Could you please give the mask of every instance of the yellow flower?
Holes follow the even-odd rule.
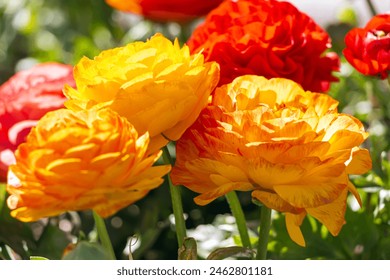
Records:
[[[139,133],[149,132],[151,138],[150,151],[155,151],[167,144],[169,140],[178,140],[184,132],[196,119],[201,111],[207,104],[209,97],[219,80],[219,66],[216,62],[204,63],[203,54],[190,55],[187,45],[181,48],[177,40],[173,43],[158,33],[146,42],[135,42],[119,48],[104,51],[92,60],[85,57],[75,66],[74,73],[77,90],[70,87],[65,87],[65,95],[72,100],[67,102],[66,106],[73,110],[94,106],[103,107],[109,107],[128,119],[135,127]]]
[[[93,209],[102,217],[106,217],[126,206],[140,199],[163,182],[162,176],[169,172],[170,166],[151,166],[160,156],[162,152],[157,152],[148,156],[146,153],[149,141],[148,133],[140,136],[132,125],[126,120],[110,109],[105,109],[73,112],[67,109],[62,109],[46,114],[32,130],[28,136],[27,141],[19,146],[15,154],[16,158],[16,164],[10,167],[7,189],[9,193],[8,203],[12,216],[22,221],[29,222],[44,217],[57,215],[65,211]]]
[[[344,216],[348,191],[352,192],[361,204],[360,197],[356,189],[349,180],[348,174],[363,174],[371,168],[371,160],[368,150],[357,147],[368,137],[361,122],[354,117],[337,112],[337,102],[327,95],[305,91],[296,83],[286,79],[277,78],[268,80],[257,76],[243,76],[236,79],[230,84],[217,88],[210,105],[202,111],[199,118],[177,143],[177,160],[172,172],[172,179],[175,184],[182,184],[200,194],[195,200],[197,204],[204,205],[233,190],[244,191],[252,191],[252,197],[268,207],[286,213],[286,225],[291,238],[304,247],[305,242],[299,226],[308,213],[324,224],[333,235],[337,235],[345,222]]]

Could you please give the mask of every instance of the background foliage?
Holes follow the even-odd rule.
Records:
[[[354,177],[354,181],[365,204],[360,208],[352,197],[346,215],[347,222],[338,237],[332,237],[323,225],[311,218],[306,218],[302,227],[307,244],[304,249],[293,243],[289,237],[281,214],[274,213],[269,246],[269,259],[390,259],[390,131],[390,91],[389,84],[374,77],[370,78],[359,74],[344,60],[339,74],[340,82],[333,85],[329,93],[340,102],[339,110],[354,115],[364,123],[370,135],[367,145],[373,160],[373,169],[369,174]],[[143,40],[160,31],[170,38],[179,37],[182,43],[196,23],[184,27],[175,23],[161,24],[145,21],[138,17],[114,11],[102,1],[92,0],[52,0],[48,1],[40,0],[0,0],[0,83],[4,82],[17,71],[39,62],[56,61],[73,65],[83,56],[93,57],[102,50],[122,45],[135,40]],[[106,258],[98,244],[89,244],[81,240],[97,241],[91,212],[67,213],[55,218],[45,219],[35,223],[22,223],[10,217],[5,201],[6,195],[4,183],[0,187],[0,259],[12,257],[27,259],[34,255],[52,259],[62,259],[65,251],[75,247],[75,242],[79,241],[77,250],[73,250],[66,258],[80,259],[91,258]],[[126,208],[107,220],[107,225],[117,258],[128,259],[130,240],[134,259],[174,259],[178,256],[168,186],[163,185],[139,202]],[[183,201],[187,227],[198,242],[199,258],[205,258],[208,252],[219,247],[237,244],[239,239],[226,200],[220,199],[205,207],[196,206],[193,201],[194,194],[186,189],[182,189]],[[340,54],[344,46],[343,37],[358,22],[352,9],[342,14],[340,22],[327,27],[333,41],[333,49]],[[250,193],[239,193],[252,235],[256,237],[260,209],[251,202]]]

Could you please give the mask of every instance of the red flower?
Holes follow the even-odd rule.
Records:
[[[0,182],[5,179],[8,167],[10,164],[14,163],[14,152],[18,145],[24,141],[32,126],[47,112],[62,107],[66,98],[61,91],[65,83],[75,86],[72,73],[73,69],[72,66],[54,63],[43,63],[28,70],[22,71],[16,74],[12,77],[0,87]]]
[[[339,69],[339,57],[334,53],[323,54],[331,45],[329,35],[309,17],[295,8],[292,4],[285,2],[279,2],[275,0],[242,0],[238,1],[230,0],[223,3],[208,15],[205,22],[195,30],[192,36],[187,43],[194,54],[202,50],[206,60],[215,60],[221,65],[221,76],[220,85],[230,83],[234,78],[247,74],[254,74],[264,76],[268,78],[277,77],[284,77],[295,81],[307,90],[322,92],[327,91],[331,82],[337,80],[331,73]]]
[[[146,18],[157,21],[172,21],[185,22],[207,14],[211,10],[220,4],[224,0],[205,0],[201,1],[197,0],[163,0],[165,1],[157,0],[106,0],[107,4],[116,9],[142,15]]]
[[[348,32],[345,38],[346,47],[343,51],[343,53],[348,62],[360,72],[366,75],[379,75],[383,79],[387,78],[390,67],[390,14],[382,14],[374,17],[370,20],[364,28],[355,28]]]

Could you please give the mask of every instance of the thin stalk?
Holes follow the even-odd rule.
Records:
[[[267,256],[267,250],[268,240],[271,224],[271,212],[272,210],[263,205],[261,209],[260,224],[259,236],[257,252],[256,259],[259,260],[266,260]]]
[[[372,0],[366,0],[366,2],[369,7],[370,11],[372,15],[373,16],[377,15],[377,13],[376,9],[371,1]]]
[[[110,239],[107,230],[104,220],[98,214],[93,211],[93,218],[94,218],[97,231],[99,239],[103,247],[109,255],[112,260],[115,260],[116,258]]]
[[[251,248],[250,237],[249,239],[248,231],[246,223],[245,215],[244,214],[240,203],[236,193],[235,191],[231,191],[225,195],[229,205],[232,213],[235,218],[237,226],[240,236],[243,247],[250,248]]]
[[[192,33],[192,22],[188,22],[190,23],[184,23],[180,24],[181,32],[180,30],[179,40],[181,44],[183,44],[187,42],[190,37]]]
[[[167,178],[169,185],[170,192],[172,203],[173,212],[175,219],[175,223],[177,239],[179,248],[181,248],[183,244],[185,236],[187,236],[182,203],[180,187],[173,184],[168,173]],[[163,160],[165,164],[169,164],[173,166],[173,161],[169,152],[169,151],[166,145],[163,149]]]
[[[14,259],[9,252],[7,246],[4,244],[2,244],[1,247],[1,254],[0,252],[1,257],[5,260],[12,260]]]

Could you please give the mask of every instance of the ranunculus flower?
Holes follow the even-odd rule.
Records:
[[[149,139],[148,132],[140,136],[133,126],[126,120],[110,109],[94,109],[76,112],[66,109],[59,109],[45,115],[30,132],[25,143],[21,144],[15,152],[16,164],[10,166],[7,189],[10,194],[7,202],[13,217],[25,222],[34,221],[40,218],[57,215],[65,211],[93,209],[102,217],[106,217],[126,206],[144,197],[150,190],[155,188],[163,182],[162,176],[169,172],[170,166],[152,166],[161,155],[161,151],[146,156]]]
[[[0,87],[0,180],[5,180],[7,171],[10,164],[14,163],[14,152],[18,145],[24,141],[32,126],[47,112],[63,107],[63,104],[66,99],[62,92],[64,84],[74,85],[72,70],[73,66],[56,63],[43,63],[35,66],[28,70],[22,71],[16,74],[12,77]]]
[[[209,0],[205,1],[193,0],[163,0],[165,1],[157,0],[106,0],[107,4],[116,9],[142,15],[146,18],[157,21],[171,21],[184,22],[189,21],[207,14],[211,10],[219,5],[224,0]]]
[[[295,8],[291,3],[272,0],[242,0],[238,1],[228,0],[209,13],[204,23],[195,29],[188,42],[191,51],[195,53],[202,51],[206,61],[215,61],[219,63],[221,68],[221,77],[219,85],[229,83],[236,77],[248,74],[253,74],[269,78],[278,77],[288,78],[300,84],[304,89],[319,92],[324,92],[328,90],[331,82],[337,80],[331,73],[339,69],[339,57],[334,53],[323,53],[332,46],[328,34],[309,17]]]
[[[324,224],[333,235],[337,235],[345,222],[344,216],[348,191],[352,192],[360,203],[359,194],[348,178],[348,174],[363,174],[371,168],[371,159],[368,151],[358,147],[368,137],[361,122],[354,117],[337,112],[338,102],[327,95],[305,91],[295,82],[281,78],[268,79],[258,76],[243,76],[236,79],[230,84],[217,88],[211,104],[203,110],[198,119],[186,132],[177,143],[177,160],[172,172],[173,184],[182,184],[200,195],[194,199],[197,204],[204,205],[233,190],[252,192],[252,197],[268,207],[286,213],[286,225],[291,238],[303,247],[305,242],[299,227],[307,213]]]
[[[346,47],[343,51],[343,53],[348,62],[360,72],[366,75],[379,75],[383,80],[387,77],[390,70],[390,14],[382,14],[374,17],[370,20],[364,28],[355,28],[348,32],[345,38]]]
[[[65,93],[71,100],[66,103],[67,107],[75,110],[79,107],[89,107],[93,106],[110,107],[129,120],[141,134],[148,131],[151,137],[150,150],[155,151],[166,145],[171,140],[178,140],[184,132],[196,119],[201,111],[208,103],[208,99],[218,82],[219,76],[219,65],[214,62],[205,63],[201,54],[190,55],[189,50],[187,46],[180,48],[178,41],[172,42],[159,34],[154,36],[148,42],[135,42],[122,47],[104,51],[92,60],[85,57],[75,66],[74,75],[76,82],[77,90],[70,87],[65,87]]]

